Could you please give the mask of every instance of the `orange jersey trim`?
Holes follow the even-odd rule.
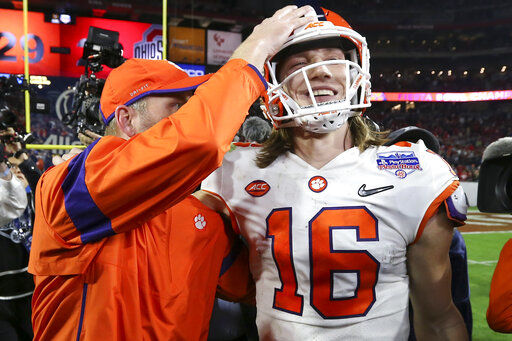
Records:
[[[425,227],[427,223],[434,215],[437,211],[440,205],[457,189],[459,185],[459,181],[455,180],[433,201],[427,209],[421,222],[415,239],[411,245],[417,242],[421,236]]]
[[[258,143],[254,142],[235,142],[232,144],[238,147],[261,147],[262,145]]]
[[[413,145],[409,142],[405,141],[400,141],[394,144],[395,146],[406,147],[410,147]]]

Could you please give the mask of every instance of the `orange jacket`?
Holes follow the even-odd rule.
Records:
[[[187,197],[208,174],[218,167],[249,107],[265,89],[260,74],[243,60],[234,60],[229,62],[207,82],[199,87],[192,98],[177,112],[146,131],[128,140],[110,136],[102,138],[75,157],[43,174],[38,184],[36,195],[36,214],[29,270],[35,277],[36,287],[33,298],[33,326],[36,340],[206,340],[215,289],[219,278],[230,269],[241,271],[242,279],[235,288],[222,288],[223,296],[242,297],[249,287],[247,264],[239,263],[245,251],[223,230],[222,218],[192,197]]]
[[[512,238],[503,246],[491,283],[489,299],[489,306],[487,312],[487,320],[490,327],[497,332],[512,333]]]

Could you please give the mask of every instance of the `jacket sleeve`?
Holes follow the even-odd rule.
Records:
[[[492,279],[489,298],[489,306],[487,312],[487,320],[490,328],[498,332],[507,333],[512,333],[512,247],[512,238],[505,245],[502,250]]]
[[[221,164],[223,156],[229,149],[229,145],[243,121],[250,106],[265,90],[266,83],[256,69],[241,59],[230,61],[205,83],[198,88],[188,102],[177,112],[161,121],[146,131],[126,140],[117,137],[109,136],[99,139],[76,157],[46,172],[40,180],[38,200],[43,200],[40,205],[42,218],[63,241],[72,245],[96,241],[116,233],[120,233],[136,227],[180,201],[194,190],[204,178]]]
[[[217,287],[217,297],[228,301],[239,302],[255,305],[255,284],[251,275],[249,265],[249,251],[247,247],[241,239],[236,238],[231,251],[224,260],[222,266]]]

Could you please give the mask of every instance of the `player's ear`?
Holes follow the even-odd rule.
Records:
[[[119,105],[115,111],[115,118],[120,132],[130,138],[136,134],[137,132],[135,125],[135,121],[136,111],[132,108],[125,105]]]

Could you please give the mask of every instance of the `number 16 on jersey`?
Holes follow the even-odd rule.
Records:
[[[320,316],[326,319],[337,319],[364,316],[369,312],[375,301],[375,287],[377,283],[380,264],[367,250],[338,250],[333,248],[333,234],[336,230],[345,229],[355,229],[357,242],[375,242],[379,240],[377,219],[365,206],[351,206],[349,207],[330,207],[322,208],[309,222],[309,245],[303,245],[309,249],[310,283],[310,304]],[[302,315],[304,300],[303,296],[298,293],[298,283],[294,263],[292,243],[292,207],[275,209],[269,214],[266,220],[267,226],[267,233],[266,237],[272,239],[272,253],[281,283],[281,288],[275,288],[274,297],[274,308],[291,314]],[[337,297],[333,294],[335,274],[350,273],[355,274],[356,285],[353,296],[343,297]]]

